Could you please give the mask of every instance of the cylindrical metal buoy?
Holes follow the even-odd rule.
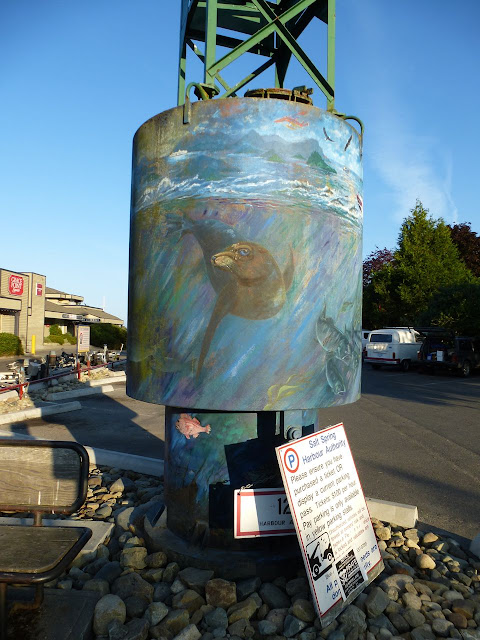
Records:
[[[188,123],[184,123],[185,108],[178,107],[155,116],[140,127],[134,138],[130,269],[128,394],[138,399],[166,405],[225,411],[247,411],[312,409],[353,402],[358,398],[360,379],[362,180],[361,145],[357,131],[342,119],[316,107],[280,100],[249,97],[193,102]]]
[[[233,540],[233,490],[247,485],[257,487],[282,486],[273,449],[288,438],[318,427],[317,409],[354,402],[359,397],[361,354],[362,149],[360,135],[344,119],[310,105],[277,99],[249,97],[201,101],[161,113],[141,126],[134,138],[131,223],[127,393],[140,400],[166,405],[166,460],[167,546],[193,561],[193,544],[218,549],[217,565],[232,568],[233,556],[246,550],[256,571],[269,552],[273,563],[295,547],[279,540]]]

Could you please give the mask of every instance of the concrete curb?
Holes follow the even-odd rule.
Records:
[[[366,497],[366,501],[370,516],[379,520],[386,522],[394,523],[406,528],[414,528],[418,518],[418,509],[416,506],[403,504]]]
[[[121,383],[126,381],[126,375],[125,374],[121,375],[117,375],[111,376],[103,379],[89,380],[84,381],[83,384],[90,388],[92,387],[96,387],[104,385]]]
[[[81,404],[76,401],[72,402],[39,407],[0,415],[0,425],[14,423],[36,418],[41,418],[46,416],[78,410],[82,408]],[[18,437],[24,438],[23,434]]]
[[[94,387],[87,387],[83,389],[78,389],[70,391],[61,392],[49,394],[47,396],[47,401],[61,400],[86,396],[105,393],[109,393],[114,391],[114,387],[110,384],[103,384],[105,385]]]
[[[94,448],[86,446],[89,456],[91,464],[101,465],[123,469],[158,477],[163,476],[164,472],[164,460],[119,452],[106,450],[98,448]]]

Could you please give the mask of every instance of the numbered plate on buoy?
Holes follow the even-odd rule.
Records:
[[[234,491],[234,538],[250,538],[264,536],[295,535],[295,528],[284,488],[264,488],[258,489],[244,488]]]

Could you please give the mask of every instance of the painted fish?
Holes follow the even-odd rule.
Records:
[[[178,431],[188,439],[192,438],[197,438],[200,433],[205,433],[209,434],[211,430],[210,424],[203,427],[196,417],[194,418],[188,414],[182,413],[177,421],[176,420],[175,426]]]
[[[302,128],[309,125],[309,123],[305,123],[301,122],[295,118],[285,116],[276,120],[275,119],[275,123],[285,123],[285,124],[288,128],[293,129]]]

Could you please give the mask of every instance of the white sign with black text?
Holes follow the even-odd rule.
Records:
[[[275,448],[288,499],[316,606],[323,627],[328,625],[384,568],[365,500],[343,425],[339,424]]]
[[[234,538],[247,538],[264,536],[287,535],[295,535],[296,531],[293,522],[287,498],[283,488],[263,488],[259,489],[243,488],[234,492]]]

